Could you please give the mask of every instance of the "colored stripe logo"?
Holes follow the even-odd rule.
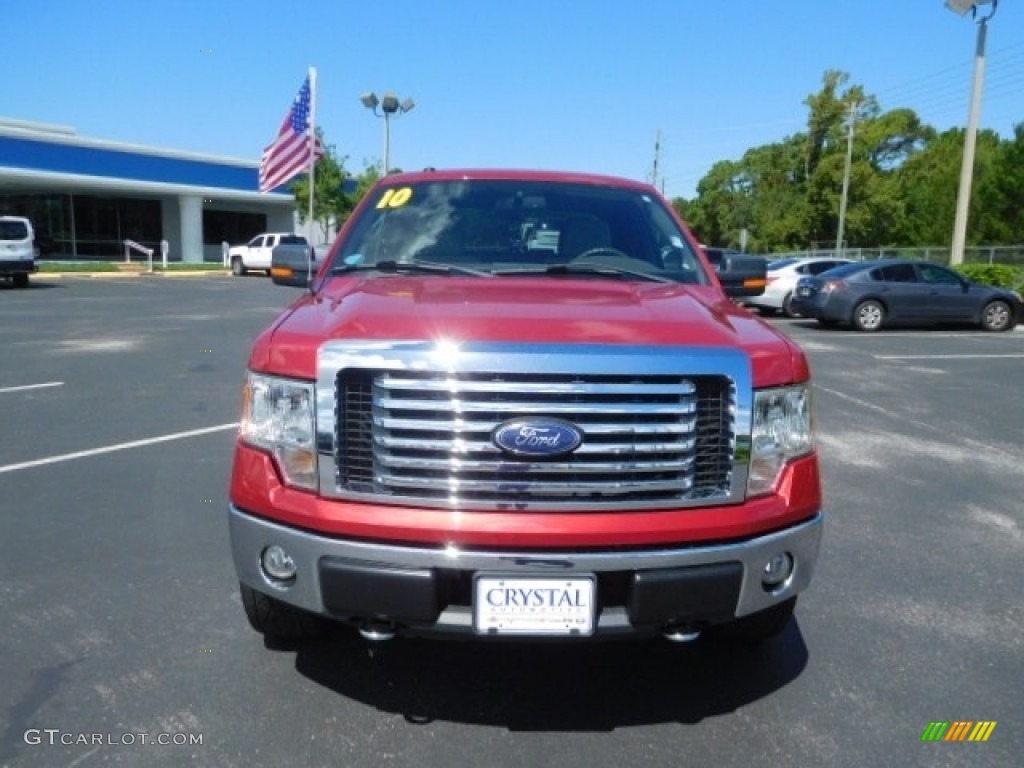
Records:
[[[959,742],[968,741],[981,742],[988,741],[998,721],[931,721],[924,731],[920,740],[924,742],[952,741]]]

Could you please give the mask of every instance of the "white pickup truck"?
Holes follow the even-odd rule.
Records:
[[[245,245],[236,246],[229,248],[229,259],[233,276],[244,276],[251,270],[263,271],[270,275],[272,253],[274,248],[281,244],[296,245],[308,245],[308,241],[304,236],[293,233],[265,233],[256,236]]]

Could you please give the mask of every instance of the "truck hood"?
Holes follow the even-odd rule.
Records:
[[[573,344],[622,344],[741,348],[750,356],[755,387],[805,380],[809,375],[806,360],[795,343],[725,297],[717,287],[556,277],[521,277],[477,278],[364,274],[327,279],[318,295],[300,297],[256,342],[250,364],[254,370],[312,379],[316,377],[318,347],[325,341],[338,339],[475,342],[503,342]]]

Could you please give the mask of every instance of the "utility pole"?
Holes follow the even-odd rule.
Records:
[[[852,153],[854,133],[855,113],[858,104],[855,102],[851,104],[848,125],[847,146],[839,214],[838,227],[835,251],[837,257],[841,258],[843,254],[844,230],[852,161]]]
[[[650,181],[652,185],[657,186],[658,182],[661,142],[661,129],[659,128],[656,135],[655,149]]]
[[[971,194],[977,134],[980,120],[985,73],[987,23],[995,12],[996,4],[994,1],[989,15],[977,21],[978,28],[975,55],[970,109],[966,131],[960,181],[957,199],[950,263],[956,265],[963,263],[966,243],[966,234]],[[977,17],[977,6],[980,2],[971,5],[972,14]]]

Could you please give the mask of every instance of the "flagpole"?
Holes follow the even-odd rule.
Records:
[[[315,165],[317,157],[316,110],[317,98],[316,75],[316,67],[310,67],[309,72],[311,104],[309,126],[310,134],[309,185],[309,213],[308,217],[310,236],[310,251],[307,261],[307,277],[308,285],[312,290],[312,265],[314,253],[314,237],[315,233],[314,210],[315,178]]]

